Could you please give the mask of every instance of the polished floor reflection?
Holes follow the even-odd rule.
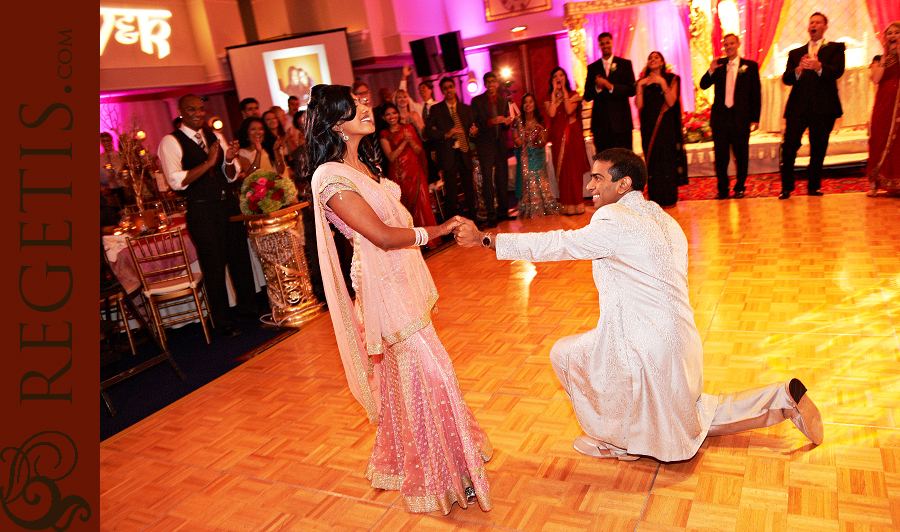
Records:
[[[632,463],[595,459],[577,454],[571,441],[582,433],[546,356],[557,338],[592,328],[597,320],[597,296],[588,262],[543,263],[499,262],[488,250],[450,247],[427,260],[440,294],[435,325],[453,360],[465,397],[494,444],[495,456],[487,466],[496,507],[490,512],[455,507],[449,516],[407,514],[396,493],[371,489],[363,475],[376,431],[348,392],[329,317],[322,316],[295,335],[196,392],[101,444],[101,517],[103,530],[230,531],[272,530],[659,531],[900,531],[900,200],[854,193],[827,196],[683,202],[669,211],[683,227],[690,243],[690,293],[705,352],[704,392],[716,394],[798,376],[806,383],[826,422],[824,443],[814,449],[789,422],[764,430],[708,439],[692,461],[665,464],[646,457]],[[502,223],[503,232],[578,228],[589,221],[593,208],[584,215]]]

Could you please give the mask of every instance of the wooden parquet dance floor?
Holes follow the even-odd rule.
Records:
[[[285,341],[160,412],[101,444],[101,518],[103,530],[142,531],[559,531],[885,532],[900,530],[900,200],[852,193],[827,196],[683,202],[669,211],[681,224],[690,242],[690,293],[705,351],[704,392],[716,393],[743,389],[797,376],[806,383],[826,422],[824,444],[813,448],[789,421],[767,429],[707,439],[693,460],[665,464],[649,458],[627,463],[586,457],[573,450],[571,441],[582,433],[547,358],[557,338],[592,328],[597,320],[597,296],[588,262],[543,263],[499,262],[489,250],[450,247],[427,260],[441,295],[434,325],[451,356],[468,404],[491,438],[496,453],[487,466],[495,505],[491,512],[455,507],[448,516],[407,514],[396,492],[373,490],[363,476],[376,431],[348,392],[329,317],[321,316]],[[589,214],[502,223],[503,232],[576,228],[589,222]]]

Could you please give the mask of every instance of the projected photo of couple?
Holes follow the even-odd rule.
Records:
[[[300,108],[305,109],[308,104],[311,88],[322,80],[318,53],[306,55],[274,59],[272,61],[279,89],[284,95],[281,101],[285,101],[289,96],[296,96],[300,101]]]

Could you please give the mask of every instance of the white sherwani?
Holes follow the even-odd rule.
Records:
[[[559,340],[567,358],[567,388],[577,419],[587,435],[625,450],[630,454],[651,456],[663,461],[685,460],[694,455],[706,436],[718,402],[717,396],[702,394],[702,346],[689,301],[687,274],[687,240],[678,223],[655,203],[644,200],[641,192],[632,191],[615,203],[598,209],[587,226],[577,230],[527,234],[501,233],[496,238],[497,258],[534,261],[593,260],[593,277],[599,293],[600,318],[594,331]]]

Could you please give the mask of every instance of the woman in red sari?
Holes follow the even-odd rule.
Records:
[[[388,162],[388,177],[401,186],[401,202],[412,215],[416,226],[432,226],[436,224],[428,189],[426,164],[424,148],[413,125],[400,123],[400,112],[394,104],[387,102],[382,116],[389,126],[380,132],[380,144]],[[441,242],[438,238],[428,242],[428,247],[433,249]]]
[[[871,80],[878,85],[872,113],[869,143],[869,154],[866,171],[871,187],[867,195],[871,197],[876,196],[879,188],[886,190],[889,195],[900,195],[900,82],[900,62],[898,62],[898,43],[900,43],[900,21],[890,23],[883,33],[884,52],[879,61],[871,66]]]
[[[554,170],[556,175],[563,214],[572,215],[585,213],[584,200],[584,187],[583,174],[590,171],[583,135],[581,96],[570,89],[566,72],[558,67],[551,72],[550,83],[550,101],[544,103],[549,122],[548,126]]]

